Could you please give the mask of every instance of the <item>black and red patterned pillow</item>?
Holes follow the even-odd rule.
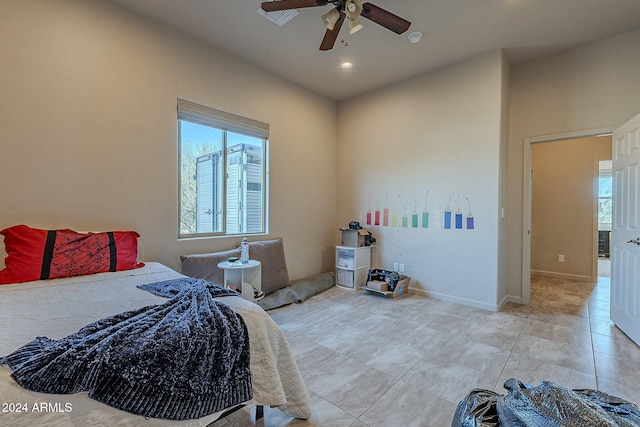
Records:
[[[0,273],[0,284],[16,283],[37,280],[51,279],[113,271],[127,270],[141,267],[145,264],[137,262],[137,241],[139,234],[133,231],[120,231],[93,233],[79,233],[68,229],[46,230],[32,228],[25,225],[17,225],[0,231],[4,238],[6,252],[5,267]]]

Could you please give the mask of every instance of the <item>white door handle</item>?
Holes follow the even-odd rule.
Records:
[[[633,244],[640,245],[640,237],[633,240],[633,239],[628,241],[627,243],[631,243]]]

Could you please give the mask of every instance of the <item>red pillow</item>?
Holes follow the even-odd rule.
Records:
[[[138,233],[131,231],[120,231],[82,234],[68,229],[60,230],[44,230],[18,225],[0,231],[4,238],[7,255],[5,262],[6,267],[0,271],[0,284],[4,284],[83,275],[103,272],[127,270],[142,267],[144,263],[137,263],[137,243]]]

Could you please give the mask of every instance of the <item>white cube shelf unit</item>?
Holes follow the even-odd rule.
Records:
[[[369,270],[371,266],[371,246],[358,247],[336,246],[336,285],[343,288],[354,290],[366,285]]]

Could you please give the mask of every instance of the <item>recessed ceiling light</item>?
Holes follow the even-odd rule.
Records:
[[[353,67],[353,64],[350,62],[344,62],[340,64],[340,67],[344,69],[349,69]]]

